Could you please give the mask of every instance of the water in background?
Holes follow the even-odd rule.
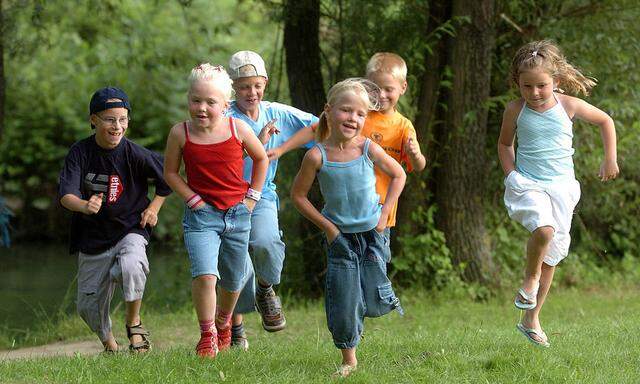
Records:
[[[60,311],[67,313],[75,313],[77,257],[68,253],[66,245],[15,245],[10,248],[0,248],[0,326],[11,331],[25,330],[37,326],[38,322],[46,319],[54,321]],[[153,246],[148,249],[150,269],[143,305],[145,310],[169,311],[191,303],[190,292],[190,276],[188,268],[188,259],[184,250],[181,246],[174,249],[169,246]],[[113,309],[122,299],[121,290],[117,289],[112,304]]]

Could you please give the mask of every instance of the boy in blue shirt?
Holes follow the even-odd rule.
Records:
[[[250,239],[250,246],[253,265],[249,264],[250,269],[254,268],[258,284],[254,284],[253,271],[249,272],[251,276],[239,299],[233,321],[233,332],[232,343],[245,349],[249,347],[242,325],[242,314],[252,311],[255,306],[261,316],[264,329],[270,332],[282,330],[286,324],[280,301],[272,286],[279,284],[285,255],[285,246],[281,239],[281,233],[278,223],[278,209],[279,203],[274,180],[277,170],[278,160],[271,158],[261,199],[252,212],[252,225]],[[313,115],[283,104],[262,100],[268,81],[268,77],[263,59],[257,53],[250,51],[240,51],[231,56],[229,67],[229,73],[234,82],[233,86],[236,94],[236,100],[231,103],[228,114],[245,122],[251,127],[264,144],[267,151],[279,147],[298,131],[315,123],[318,119]],[[249,181],[253,162],[247,157],[244,164],[244,178]]]

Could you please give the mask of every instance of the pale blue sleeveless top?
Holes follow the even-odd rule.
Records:
[[[362,156],[347,162],[336,162],[328,161],[326,153],[322,144],[316,144],[322,155],[322,166],[318,173],[318,180],[325,203],[322,214],[333,223],[344,233],[354,233],[363,232],[373,229],[378,222],[381,212],[380,197],[376,192],[374,171],[373,164],[368,155],[370,140],[366,138]]]
[[[559,100],[554,94],[557,104],[553,107],[543,112],[537,112],[528,107],[525,102],[516,121],[517,148],[516,159],[516,168],[518,172],[531,179],[542,182],[553,182],[568,179],[575,179],[574,168],[572,157],[574,153],[572,145],[572,122]]]

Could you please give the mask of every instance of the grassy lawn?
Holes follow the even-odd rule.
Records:
[[[640,313],[638,289],[616,289],[605,291],[564,290],[552,292],[543,312],[543,325],[553,345],[548,349],[536,348],[514,329],[519,316],[507,295],[486,303],[477,303],[456,299],[439,299],[402,296],[406,314],[402,318],[395,313],[366,322],[364,338],[358,351],[360,369],[345,381],[357,383],[411,383],[415,382],[460,383],[566,383],[636,383],[640,380],[638,320]],[[43,383],[162,382],[209,383],[213,382],[288,383],[328,382],[340,359],[328,333],[321,302],[287,310],[288,328],[282,332],[271,335],[261,330],[258,317],[251,314],[245,321],[251,344],[249,353],[235,350],[221,354],[214,360],[202,360],[192,353],[198,336],[196,319],[191,311],[162,315],[146,313],[144,322],[152,332],[155,349],[147,355],[138,357],[124,353],[113,356],[92,356],[58,357],[0,362],[0,381],[4,383]],[[122,330],[115,329],[120,342],[126,341]],[[83,326],[75,319],[72,324]]]

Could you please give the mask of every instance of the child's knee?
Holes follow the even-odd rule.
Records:
[[[548,243],[553,239],[555,231],[553,227],[549,226],[538,227],[532,234],[532,237],[535,241],[543,243]]]

